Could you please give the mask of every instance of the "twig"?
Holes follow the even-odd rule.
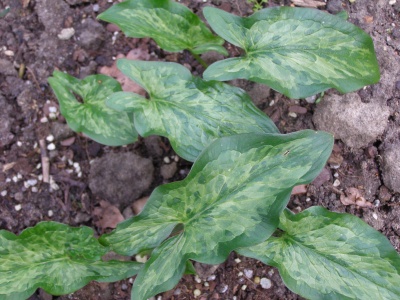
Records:
[[[40,139],[39,142],[41,155],[42,171],[43,178],[43,182],[48,183],[50,182],[50,177],[49,173],[50,167],[49,158],[47,154],[46,145],[44,139]]]

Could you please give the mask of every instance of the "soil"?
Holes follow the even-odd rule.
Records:
[[[161,184],[183,179],[189,172],[191,164],[177,157],[166,139],[157,137],[141,138],[134,144],[124,147],[107,147],[70,131],[58,111],[57,100],[46,82],[53,70],[58,69],[80,78],[99,72],[105,66],[111,67],[116,57],[134,50],[148,60],[175,61],[185,65],[196,75],[201,75],[204,69],[187,53],[169,53],[162,50],[150,39],[125,38],[115,27],[96,20],[96,16],[117,1],[93,0],[0,0],[0,12],[9,5],[10,12],[0,20],[0,191],[0,227],[18,234],[24,229],[44,220],[58,221],[75,226],[86,225],[94,228],[99,235],[117,222],[134,214],[140,201],[134,201],[149,195],[154,188]],[[388,0],[357,0],[352,3],[346,0],[329,0],[318,8],[334,14],[343,9],[349,13],[349,21],[361,27],[373,37],[382,75],[380,83],[351,94],[361,103],[379,105],[384,125],[381,129],[352,126],[367,112],[359,111],[364,105],[347,107],[335,90],[327,91],[321,103],[328,103],[336,98],[336,111],[331,111],[322,123],[338,137],[331,158],[320,176],[304,190],[291,197],[289,208],[299,212],[313,205],[321,205],[333,211],[350,213],[358,216],[385,235],[398,251],[400,244],[400,181],[399,177],[400,121],[400,57],[400,3],[389,4]],[[200,290],[199,299],[302,299],[284,286],[277,270],[254,260],[232,253],[226,262],[218,266],[195,265],[200,277],[186,275],[172,291],[156,296],[156,299],[194,299],[194,289]],[[319,119],[333,106],[311,103],[316,99],[291,100],[264,86],[241,80],[232,83],[248,91],[258,107],[271,117],[283,133],[323,127]],[[109,167],[107,173],[118,172],[119,165],[110,162],[125,158],[128,152],[146,159],[131,176],[135,180],[146,169],[154,175],[146,182],[132,188],[133,202],[127,204],[125,194],[120,202],[108,198],[108,193],[116,189],[111,176],[101,182],[92,164],[97,159],[104,159]],[[109,284],[94,282],[71,295],[54,297],[39,289],[30,299],[129,299],[133,280],[129,279]],[[252,13],[252,6],[244,0],[180,1],[200,15],[203,6],[213,5],[243,17]],[[271,0],[264,6],[289,5],[318,2],[306,1]],[[271,279],[272,286],[265,290],[256,282],[255,277]],[[74,34],[68,40],[58,37],[63,28],[74,28]],[[49,157],[50,183],[44,182],[46,172],[42,157]],[[231,45],[225,44],[231,55],[238,55],[238,50]],[[355,192],[362,202],[346,202]],[[212,60],[219,57],[208,53],[204,59]],[[350,111],[344,121],[341,117],[345,109]],[[366,132],[376,132],[365,141]],[[101,192],[97,191],[96,186],[102,186]]]

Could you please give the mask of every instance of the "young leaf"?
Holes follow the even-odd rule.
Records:
[[[267,264],[277,267],[287,287],[296,293],[308,299],[400,299],[400,257],[386,237],[353,215],[330,212],[322,207],[312,207],[296,215],[286,211],[281,215],[280,228],[285,231],[280,237],[271,237],[263,243],[252,247],[239,249],[240,254],[258,259]]]
[[[168,137],[174,150],[182,157],[190,161],[194,161],[202,150],[215,139],[219,137],[243,133],[278,133],[278,130],[272,121],[262,112],[256,108],[247,94],[241,89],[215,81],[205,82],[201,78],[195,77],[184,67],[175,63],[134,61],[121,59],[117,63],[118,68],[126,75],[146,89],[149,95],[149,100],[134,93],[119,92],[112,95],[105,101],[109,107],[121,111],[133,112],[134,116],[135,127],[141,136],[158,135]]]
[[[82,80],[77,79],[63,72],[55,71],[48,80],[59,102],[61,112],[71,129],[77,132],[82,132],[97,142],[107,145],[114,146],[125,145],[137,141],[137,133],[133,126],[133,123],[126,112],[117,112],[109,108],[105,104],[105,98],[111,94],[122,90],[119,83],[112,78],[104,75],[95,75],[89,76]],[[83,103],[79,102],[76,95],[83,99]]]
[[[241,18],[215,8],[206,7],[203,13],[214,31],[229,42],[243,49],[246,54],[242,57],[231,58],[212,64],[203,75],[206,80],[231,80],[237,78],[242,78],[265,84],[291,98],[304,98],[324,91],[332,87],[344,93],[356,90],[366,85],[378,82],[380,77],[378,65],[371,37],[354,25],[346,21],[340,16],[331,15],[315,9],[282,7],[264,9],[247,18]]]
[[[149,37],[153,38],[161,48],[171,52],[178,52],[186,49],[198,54],[213,50],[225,55],[227,55],[226,49],[221,46],[224,43],[223,39],[213,35],[199,17],[183,5],[170,0],[129,0],[113,6],[97,17],[103,20],[118,25],[127,36],[136,38]]]
[[[137,274],[142,265],[136,262],[116,261],[102,261],[101,257],[110,250],[100,244],[93,236],[93,230],[87,227],[73,228],[66,225],[54,222],[41,222],[34,227],[26,229],[18,236],[4,230],[0,230],[0,300],[10,300],[27,299],[38,287],[42,288],[47,292],[54,295],[68,294],[77,290],[93,280],[105,282],[117,281]]]
[[[186,268],[186,261],[190,259],[204,263],[213,264],[222,262],[233,249],[256,244],[268,238],[277,227],[279,214],[287,204],[293,186],[308,183],[318,175],[330,154],[334,139],[330,134],[308,130],[286,135],[272,134],[241,134],[218,139],[205,149],[194,164],[190,173],[183,181],[160,186],[152,194],[141,214],[120,224],[115,231],[100,238],[100,242],[110,246],[117,253],[129,255],[148,249],[155,248],[150,259],[139,273],[134,285],[132,299],[146,299],[158,293],[172,288],[179,280]],[[182,231],[167,240],[174,227],[178,225],[183,227]]]

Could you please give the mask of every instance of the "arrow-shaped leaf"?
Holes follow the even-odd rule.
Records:
[[[113,6],[97,17],[103,20],[118,25],[127,36],[136,38],[149,37],[153,38],[161,48],[171,52],[178,52],[186,49],[198,54],[213,50],[223,54],[227,55],[226,49],[221,46],[224,43],[223,39],[212,34],[205,24],[201,21],[199,17],[183,5],[170,0],[129,0]]]
[[[161,186],[154,191],[141,214],[120,224],[113,233],[101,237],[100,241],[110,246],[117,253],[129,255],[148,249],[156,248],[135,281],[132,299],[141,300],[171,288],[178,282],[184,271],[186,261],[190,259],[210,264],[221,263],[235,248],[257,244],[270,236],[278,225],[278,216],[286,205],[294,185],[308,183],[317,176],[329,156],[333,143],[333,137],[327,133],[308,130],[287,135],[271,134],[242,134],[218,139],[205,149],[196,161],[189,175],[185,180]],[[179,225],[181,231],[171,238],[167,239],[170,234]]]
[[[326,90],[332,87],[344,93],[356,90],[366,85],[375,83],[379,81],[379,69],[371,37],[354,25],[346,21],[340,16],[331,15],[315,9],[282,7],[264,9],[246,18],[236,16],[215,8],[205,7],[204,15],[215,32],[232,44],[244,49],[245,55],[241,57],[231,58],[212,64],[204,73],[204,78],[208,80],[231,80],[237,78],[242,78],[265,84],[289,97],[296,98],[307,97]]]
[[[386,237],[353,215],[330,212],[322,207],[313,207],[295,215],[286,211],[281,215],[280,228],[285,231],[278,237],[271,237],[263,243],[252,247],[241,249],[237,252],[243,255],[255,258],[267,264],[277,267],[287,287],[296,293],[308,299],[400,299],[400,257]]]
[[[31,228],[25,230],[18,236],[4,230],[0,230],[0,300],[11,300],[26,299],[39,287],[54,295],[68,294],[77,290],[93,280],[105,282],[110,282],[120,280],[135,275],[142,266],[138,263],[129,261],[102,261],[101,257],[110,250],[100,244],[93,236],[93,230],[87,227],[73,228],[66,225],[54,222],[42,222]]]
[[[141,136],[158,135],[169,137],[172,146],[180,156],[190,161],[194,161],[202,150],[214,140],[219,137],[243,133],[278,133],[276,126],[265,114],[256,108],[247,94],[241,89],[215,81],[207,82],[198,77],[194,77],[185,67],[175,63],[134,61],[122,59],[117,62],[118,68],[126,75],[146,89],[149,95],[148,99],[133,93],[122,92],[111,95],[106,102],[111,108],[121,111],[133,112],[134,116],[135,127]]]
[[[133,123],[126,112],[117,112],[109,108],[105,104],[105,98],[111,94],[122,90],[120,84],[112,78],[104,75],[91,75],[82,80],[77,79],[63,72],[55,71],[48,80],[52,88],[58,99],[60,106],[60,111],[67,121],[69,126],[76,132],[82,132],[94,140],[105,145],[116,146],[129,144],[137,140],[137,133],[133,126]],[[77,96],[81,98],[82,102],[78,101]]]

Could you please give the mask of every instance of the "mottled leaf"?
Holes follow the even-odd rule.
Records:
[[[353,215],[330,212],[322,207],[313,207],[295,215],[286,211],[281,216],[280,227],[284,232],[275,237],[271,237],[263,243],[255,246],[238,250],[240,254],[258,259],[267,264],[277,267],[286,285],[294,292],[308,299],[400,299],[400,257],[386,237]]]
[[[121,111],[134,112],[135,127],[141,136],[158,135],[168,137],[174,150],[182,157],[190,161],[194,161],[202,150],[215,139],[219,137],[243,133],[278,133],[276,126],[265,114],[256,108],[247,94],[242,89],[215,81],[207,82],[198,77],[194,77],[185,67],[175,63],[134,61],[122,59],[117,63],[119,69],[126,75],[146,89],[149,95],[148,99],[133,93],[122,92],[111,95],[106,102],[111,108]]]
[[[289,97],[296,98],[304,98],[324,91],[330,88],[334,88],[344,93],[356,90],[366,85],[375,83],[379,81],[379,69],[371,37],[359,28],[343,19],[342,15],[336,16],[314,9],[282,7],[264,9],[246,18],[235,16],[216,8],[206,7],[203,14],[215,32],[232,44],[244,49],[245,55],[241,57],[230,58],[213,64],[205,71],[204,78],[208,80],[231,80],[237,78],[242,78],[265,84]]]
[[[198,54],[213,50],[223,54],[227,55],[226,49],[221,46],[224,42],[220,37],[213,35],[199,17],[183,5],[171,0],[129,0],[113,6],[97,17],[103,20],[118,25],[127,36],[137,38],[150,37],[154,39],[161,48],[171,52],[178,52],[186,49]]]
[[[171,289],[179,280],[186,268],[186,261],[190,259],[204,263],[213,264],[221,263],[231,251],[237,248],[256,244],[268,238],[277,227],[279,214],[287,204],[293,186],[310,182],[318,175],[330,154],[333,143],[333,137],[327,133],[308,130],[287,135],[271,134],[242,134],[218,139],[205,149],[194,164],[190,173],[183,181],[161,186],[154,190],[141,214],[120,224],[115,231],[100,238],[101,242],[112,247],[119,254],[130,255],[149,249],[156,248],[135,281],[131,299],[146,299],[157,293]],[[182,229],[169,238],[172,231],[178,224]]]
[[[102,261],[101,257],[109,251],[108,247],[101,246],[93,236],[93,230],[87,227],[74,228],[66,225],[54,222],[42,222],[33,227],[25,230],[18,236],[4,230],[0,230],[0,300],[10,300],[27,299],[38,287],[42,288],[47,292],[54,295],[68,294],[77,290],[93,280],[104,282],[110,282],[120,280],[135,275],[142,266],[138,263],[129,261]]]
[[[126,112],[117,112],[109,108],[105,104],[105,98],[111,94],[122,90],[120,84],[112,78],[104,75],[91,75],[82,80],[77,79],[67,74],[57,71],[48,80],[53,90],[59,101],[61,114],[65,117],[69,126],[76,132],[82,132],[97,142],[107,145],[114,146],[125,145],[133,142],[137,140],[137,133],[133,126],[133,123]]]

